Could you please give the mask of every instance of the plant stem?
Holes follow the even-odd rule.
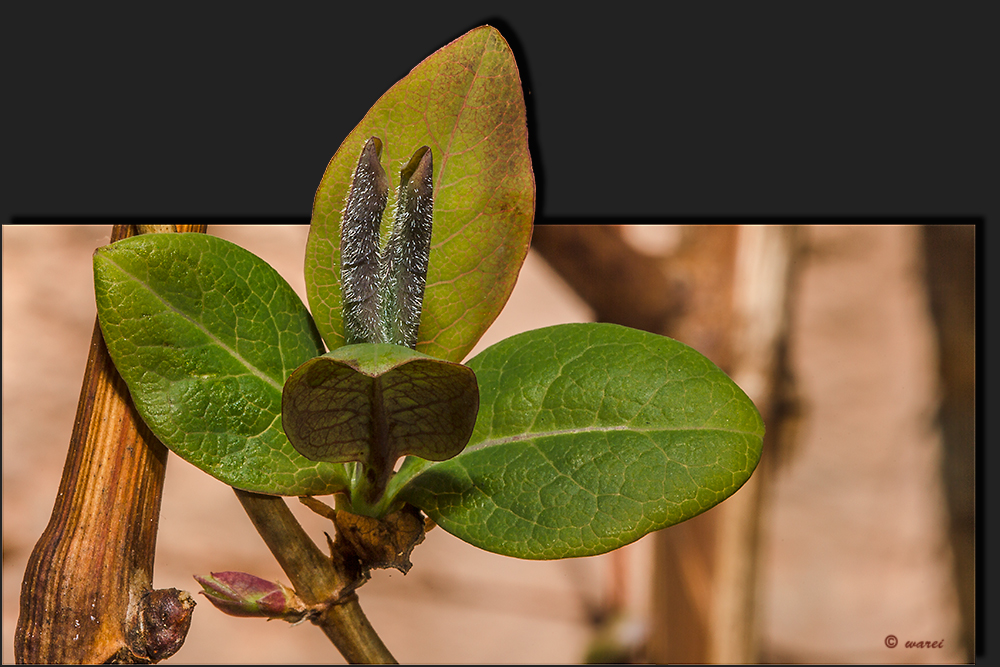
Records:
[[[15,660],[19,663],[147,663],[161,660],[179,649],[187,632],[194,603],[188,593],[174,589],[152,591],[153,562],[167,453],[136,412],[126,386],[110,358],[99,324],[95,322],[90,351],[63,473],[49,523],[33,549],[26,568],[21,592],[20,612],[15,633]],[[132,225],[114,225],[111,243],[136,234]],[[183,231],[205,232],[206,225],[183,225]],[[150,230],[141,225],[139,232],[175,230],[162,229]]]
[[[350,663],[395,664],[395,660],[366,617],[353,590],[354,582],[335,560],[327,556],[319,549],[300,525],[282,498],[233,489],[255,527],[290,580],[297,594],[310,606],[333,600],[337,601],[311,621],[320,627]]]

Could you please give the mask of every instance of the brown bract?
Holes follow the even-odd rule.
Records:
[[[394,568],[405,574],[413,566],[408,557],[415,546],[424,540],[424,522],[417,508],[407,505],[400,510],[381,519],[358,515],[343,511],[337,511],[334,518],[337,534],[334,547],[346,554],[354,556],[365,574],[372,569]]]

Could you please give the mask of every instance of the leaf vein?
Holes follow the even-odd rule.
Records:
[[[252,374],[265,382],[280,392],[282,388],[281,384],[248,361],[234,349],[225,343],[207,328],[204,324],[177,308],[152,288],[148,283],[129,271],[111,257],[107,257],[108,261],[116,266],[124,274],[128,276],[145,289],[156,298],[168,309],[195,326],[214,343],[229,354]]]

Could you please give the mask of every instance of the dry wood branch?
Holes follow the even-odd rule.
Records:
[[[671,282],[662,270],[659,260],[639,254],[627,244],[616,228],[603,225],[535,225],[532,238],[532,246],[594,310],[598,321],[616,323],[642,330],[658,332],[669,329],[685,304],[683,285]]]
[[[174,590],[152,591],[152,577],[156,535],[167,453],[166,448],[150,433],[133,406],[125,384],[110,359],[99,326],[96,322],[67,458],[50,521],[31,554],[22,585],[20,614],[15,636],[15,658],[20,663],[151,663],[171,655],[183,644],[194,603],[186,592]],[[133,235],[132,225],[115,225],[111,242]],[[206,225],[187,225],[183,231],[205,231]]]
[[[730,376],[751,398],[773,431],[765,439],[765,449],[775,444],[774,424],[784,363],[783,354],[788,329],[794,259],[797,246],[797,228],[788,226],[743,226],[740,230],[734,278],[733,308],[736,322],[733,333],[734,365]],[[765,458],[753,476],[736,494],[717,508],[716,571],[713,580],[713,603],[710,618],[711,638],[708,661],[722,663],[744,663],[754,661],[757,652],[755,618],[759,526],[762,503],[762,490],[768,483],[769,467]]]
[[[941,392],[938,420],[942,433],[944,448],[942,466],[949,513],[949,533],[954,560],[954,570],[962,620],[962,634],[968,662],[974,662],[976,649],[976,474],[976,399],[975,263],[976,229],[973,225],[928,225],[923,228],[923,249],[930,305],[937,335]]]

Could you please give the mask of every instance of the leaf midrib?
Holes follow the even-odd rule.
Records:
[[[583,433],[623,431],[638,433],[649,433],[670,432],[675,433],[689,431],[706,431],[742,435],[756,435],[754,432],[743,430],[704,426],[693,426],[680,428],[648,427],[636,427],[628,425],[615,425],[613,426],[589,427],[523,433],[514,435],[488,439],[478,443],[472,444],[465,448],[459,456],[466,453],[500,445],[562,435],[573,435]]]
[[[124,274],[132,279],[149,293],[157,299],[168,309],[195,326],[207,336],[214,343],[224,350],[253,375],[264,381],[280,393],[282,389],[281,384],[265,373],[256,366],[247,361],[243,356],[220,339],[203,324],[175,307],[155,290],[146,282],[125,268],[112,257],[105,255],[105,259],[120,270]]]

